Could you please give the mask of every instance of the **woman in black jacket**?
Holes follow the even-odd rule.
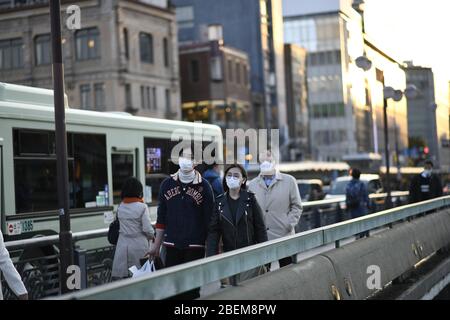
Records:
[[[207,245],[207,256],[218,254],[220,239],[222,239],[223,245],[223,251],[227,252],[233,250],[267,241],[267,233],[262,212],[257,202],[254,194],[246,190],[247,173],[241,165],[234,164],[226,169],[223,181],[223,185],[225,193],[216,198],[215,209],[210,224]],[[243,281],[257,275],[262,271],[258,267],[257,269],[242,273],[238,277],[237,281]]]

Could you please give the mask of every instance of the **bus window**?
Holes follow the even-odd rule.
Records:
[[[28,130],[14,129],[13,135],[14,141],[14,168],[16,213],[30,213],[57,210],[57,183],[55,147],[55,139],[54,132],[39,130]],[[88,202],[95,202],[98,191],[103,191],[107,182],[106,153],[106,137],[102,135],[75,133],[68,133],[67,143],[68,147],[68,157],[70,204],[70,208],[85,208]],[[31,146],[30,141],[36,141],[36,146]]]
[[[129,177],[135,176],[134,165],[134,153],[112,153],[112,166],[113,188],[113,200],[114,204],[119,204],[121,201],[121,190],[124,183]]]
[[[163,180],[176,171],[177,167],[170,159],[172,147],[176,144],[169,139],[149,138],[144,138],[144,153],[145,175],[145,189],[147,190],[145,199],[147,204],[157,204],[160,186]]]

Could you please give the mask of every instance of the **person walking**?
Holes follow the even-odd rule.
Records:
[[[19,274],[13,264],[10,258],[8,250],[6,248],[1,230],[0,231],[0,271],[3,275],[5,280],[9,287],[20,300],[28,300],[28,293],[22,280]],[[0,300],[3,300],[3,296],[2,292],[1,281],[0,282]]]
[[[207,170],[203,173],[203,177],[210,183],[215,197],[219,197],[218,196],[223,194],[224,193],[224,189],[222,185],[222,181],[221,181],[219,165],[215,163],[212,164],[207,166]]]
[[[120,223],[119,236],[115,252],[112,269],[112,278],[117,279],[129,277],[129,268],[133,266],[141,267],[141,261],[149,251],[149,241],[153,239],[155,233],[151,221],[147,205],[143,202],[143,185],[135,178],[128,178],[125,182],[122,188],[121,195],[122,201],[117,210],[117,217]]]
[[[149,253],[150,257],[159,256],[161,247],[163,244],[166,251],[165,262],[166,267],[174,266],[205,257],[205,248],[209,225],[212,213],[214,209],[214,197],[212,189],[210,185],[194,167],[194,163],[191,152],[185,152],[179,159],[179,163],[180,169],[174,174],[162,182],[160,189],[158,210],[157,214],[156,235],[155,243]],[[180,299],[191,300],[200,297],[200,288],[178,295],[171,299]]]
[[[359,169],[353,168],[351,172],[352,178],[346,187],[346,206],[350,216],[352,220],[353,219],[366,215],[368,212],[368,208],[370,203],[368,193],[366,186],[360,179],[361,172]],[[356,237],[360,238],[364,236],[368,236],[368,232],[363,232]]]
[[[240,164],[233,164],[226,169],[223,181],[223,186],[225,193],[216,198],[216,202],[214,211],[209,228],[209,232],[207,242],[207,256],[215,255],[219,253],[219,243],[221,239],[223,243],[223,251],[226,252],[267,241],[267,233],[262,212],[257,202],[254,194],[246,190],[247,172]],[[231,279],[232,284],[252,278],[263,272],[261,268],[255,269],[241,273]]]
[[[270,151],[260,155],[260,172],[259,176],[252,180],[249,185],[249,191],[255,194],[258,203],[262,209],[267,230],[268,239],[271,240],[295,234],[295,227],[299,222],[302,211],[302,205],[299,190],[295,178],[287,174],[280,173],[277,169],[276,160]],[[293,260],[291,256],[279,260],[280,268],[291,264]]]
[[[412,179],[409,190],[409,195],[410,203],[414,203],[440,197],[443,195],[443,190],[442,185],[440,179],[437,175],[433,173],[433,162],[428,159],[425,163],[425,167],[423,172]]]

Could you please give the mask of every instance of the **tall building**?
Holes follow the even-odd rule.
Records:
[[[285,44],[284,52],[285,58],[285,73],[286,95],[286,101],[290,141],[289,148],[291,161],[302,160],[309,158],[310,149],[309,140],[307,93],[306,70],[306,57],[307,53],[305,49],[293,44]]]
[[[192,121],[200,121],[217,124],[223,129],[232,128],[240,128],[247,129],[251,124],[251,117],[250,66],[247,54],[239,50],[223,45],[220,40],[184,45],[179,47],[182,103],[182,110],[183,120]]]
[[[178,36],[180,44],[202,42],[208,39],[209,25],[221,25],[223,29],[223,40],[226,45],[244,51],[248,55],[250,62],[250,79],[252,95],[252,111],[254,123],[258,128],[279,128],[283,130],[279,136],[287,136],[283,55],[283,28],[281,6],[281,0],[171,0],[176,9],[178,28]]]
[[[362,11],[354,10],[352,0],[284,0],[283,5],[285,42],[298,44],[308,51],[307,66],[307,75],[311,146],[312,156],[317,160],[341,160],[344,156],[354,154],[382,153],[384,148],[382,111],[383,107],[383,85],[404,89],[406,85],[404,73],[399,63],[368,40],[363,31]],[[407,131],[406,106],[404,101],[396,102],[389,100],[388,105],[389,133],[391,142],[389,146],[393,154],[398,153],[407,147]],[[356,59],[364,55],[368,55],[375,65],[366,72],[356,66]],[[383,75],[383,79],[377,78],[377,74]]]
[[[175,119],[181,119],[177,36],[176,31],[175,13],[166,0],[113,0],[109,1],[93,0],[80,0],[76,1],[62,1],[64,13],[68,4],[80,6],[81,30],[68,30],[66,22],[70,15],[64,14],[62,18],[63,34],[63,55],[65,71],[65,87],[71,107],[104,111],[115,111],[128,112],[139,115]],[[52,88],[50,21],[49,16],[48,1],[40,1],[0,0],[0,77],[1,81],[46,88]]]

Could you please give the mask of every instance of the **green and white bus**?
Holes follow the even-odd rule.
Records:
[[[149,207],[152,220],[156,218],[157,199],[160,183],[178,168],[169,160],[171,149],[179,142],[170,140],[175,129],[182,129],[190,134],[193,140],[202,140],[203,146],[215,143],[222,147],[222,133],[219,126],[178,121],[140,117],[118,113],[98,112],[66,108],[66,121],[68,152],[71,228],[73,232],[106,228],[113,219],[113,213],[120,201],[120,189],[123,182],[129,176],[136,176],[145,187],[145,200]],[[1,227],[7,241],[33,237],[39,235],[50,235],[58,233],[56,166],[54,122],[53,91],[29,87],[0,83],[0,207]],[[223,158],[223,148],[218,146],[216,157],[220,162]]]

